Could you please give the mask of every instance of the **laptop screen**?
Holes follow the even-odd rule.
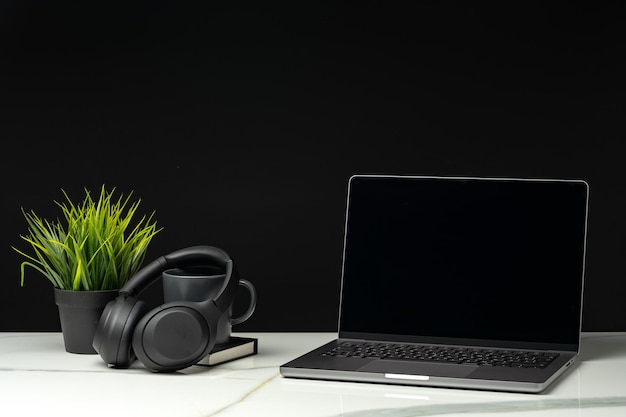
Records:
[[[341,334],[370,334],[408,341],[446,340],[491,341],[495,347],[501,341],[527,342],[533,344],[578,346],[580,329],[587,215],[588,187],[584,181],[375,176],[353,176],[349,185],[339,329]]]

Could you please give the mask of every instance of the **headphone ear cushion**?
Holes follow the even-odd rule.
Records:
[[[166,372],[176,371],[190,366],[197,363],[209,353],[214,347],[217,328],[217,320],[219,311],[215,308],[202,314],[195,308],[199,303],[187,302],[173,302],[161,306],[153,310],[144,316],[136,326],[133,334],[132,347],[137,357],[146,367],[155,371]]]
[[[131,349],[132,337],[133,332],[137,324],[144,315],[149,311],[149,308],[144,302],[131,297],[126,298],[121,296],[107,304],[102,314],[95,333],[93,341],[93,347],[106,363],[115,367],[126,368],[134,361],[135,356]]]

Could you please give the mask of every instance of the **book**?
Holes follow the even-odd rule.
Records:
[[[250,356],[256,354],[258,351],[258,339],[254,338],[240,337],[236,337],[232,336],[227,343],[216,345],[211,352],[197,363],[197,365],[212,366],[223,363]]]

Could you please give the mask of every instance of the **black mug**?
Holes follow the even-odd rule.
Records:
[[[178,268],[166,270],[162,274],[162,278],[164,297],[164,303],[175,301],[189,301],[198,302],[214,298],[222,287],[225,280],[225,274],[214,267],[197,267]],[[249,281],[241,278],[238,283],[249,291],[250,299],[247,310],[240,317],[233,318],[233,305],[230,306],[218,320],[216,338],[216,344],[223,344],[229,341],[232,330],[232,326],[242,323],[251,317],[256,307],[257,296],[255,286]]]

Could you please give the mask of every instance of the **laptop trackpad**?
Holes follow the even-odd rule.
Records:
[[[380,373],[386,373],[429,376],[440,377],[463,377],[468,375],[479,367],[476,365],[467,365],[436,363],[427,363],[404,361],[382,360],[375,360],[357,369],[360,371]]]

